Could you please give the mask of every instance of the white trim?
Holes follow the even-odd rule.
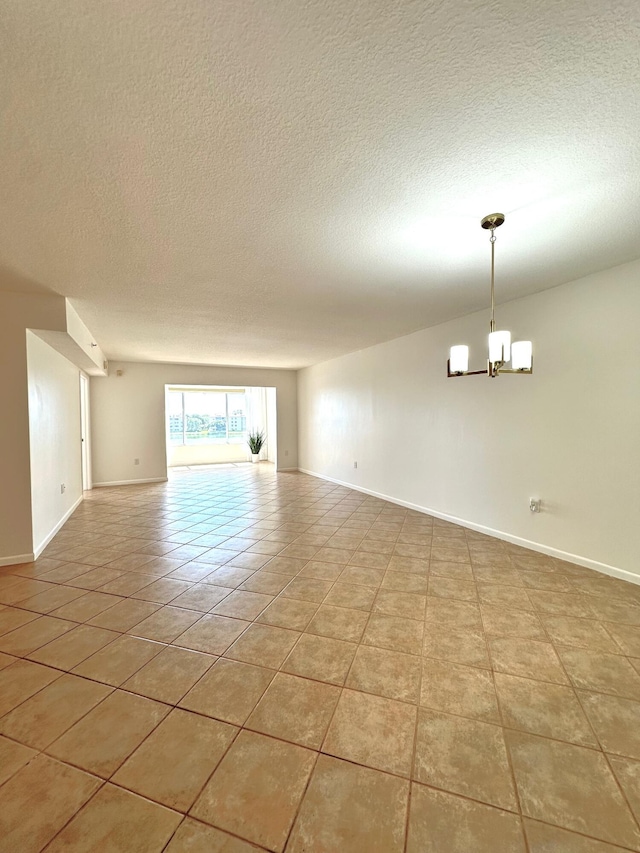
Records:
[[[74,512],[83,500],[83,496],[81,495],[54,527],[45,537],[37,547],[34,547],[34,553],[32,559],[33,560],[37,559],[45,548]]]
[[[442,512],[405,501],[344,481],[302,468],[297,468],[300,472],[349,488],[422,513],[427,514],[520,546],[618,578],[640,585],[640,576],[627,570],[596,561],[589,558],[574,554],[540,543],[535,542]]]
[[[156,478],[136,479],[119,481],[97,482],[93,482],[93,488],[129,485],[150,483],[163,482],[167,482],[169,477],[160,477]]]
[[[6,557],[0,557],[0,567],[9,566],[16,564],[29,563],[34,561],[34,553],[29,553],[27,554],[23,554]]]

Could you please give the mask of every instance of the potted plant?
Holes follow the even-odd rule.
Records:
[[[259,454],[266,440],[266,437],[263,431],[257,431],[255,432],[249,433],[247,442],[251,452],[253,464],[259,462]]]

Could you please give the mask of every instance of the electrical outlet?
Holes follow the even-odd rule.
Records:
[[[529,504],[530,511],[534,513],[539,513],[541,510],[541,500],[538,498],[531,497]]]
[[[134,461],[134,465],[138,465],[140,464],[140,460],[139,458],[135,458]]]
[[[353,465],[354,469],[357,469],[358,465],[357,461],[354,461]]]
[[[60,487],[61,494],[64,494],[66,490],[66,486],[63,482]]]

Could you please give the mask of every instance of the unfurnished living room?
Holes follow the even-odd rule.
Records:
[[[636,0],[443,0],[136,0],[7,0],[0,4],[0,472],[0,853],[621,853],[640,850],[640,9]]]

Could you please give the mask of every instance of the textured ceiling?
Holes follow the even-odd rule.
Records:
[[[508,214],[497,244],[497,302],[549,287],[640,256],[640,6],[636,0],[538,0],[436,0],[112,0],[100,4],[91,0],[4,0],[0,17],[0,288],[13,289],[48,287],[69,297],[110,358],[299,367],[479,309],[488,303],[488,237],[477,222],[496,208]]]

